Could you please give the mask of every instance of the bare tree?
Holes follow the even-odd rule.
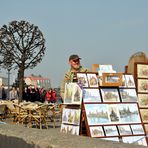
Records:
[[[7,25],[3,25],[1,29],[0,27],[0,49],[1,47],[0,57],[4,57],[2,58],[6,60],[0,60],[2,63],[3,61],[3,65],[8,65],[11,67],[18,69],[19,91],[20,91],[19,103],[21,101],[22,101],[23,88],[24,84],[24,73],[26,69],[33,68],[39,63],[40,63],[45,53],[45,40],[42,33],[37,26],[36,26],[25,21],[12,21]],[[9,59],[9,63],[8,61]]]

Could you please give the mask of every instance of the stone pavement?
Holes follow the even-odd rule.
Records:
[[[146,147],[132,144],[127,144],[116,142],[107,141],[96,138],[92,138],[83,136],[79,136],[61,133],[60,130],[60,126],[59,126],[55,128],[49,127],[49,129],[44,129],[28,128],[21,125],[19,125],[13,124],[15,125],[9,124],[0,124],[0,148],[144,148]]]

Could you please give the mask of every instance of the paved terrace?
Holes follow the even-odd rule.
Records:
[[[59,126],[55,128],[50,127],[49,129],[44,129],[28,128],[21,125],[11,124],[0,124],[0,148],[144,148],[146,147],[132,144],[127,144],[115,142],[107,141],[95,138],[91,138],[83,136],[79,136],[66,134],[60,132],[60,126]]]

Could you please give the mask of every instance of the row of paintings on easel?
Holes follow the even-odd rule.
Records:
[[[138,100],[137,93],[135,88],[87,88],[81,89],[77,83],[67,83],[65,86],[64,102],[64,104],[81,104],[83,97],[83,102],[97,102],[95,103],[104,102],[137,102]],[[141,101],[141,105],[143,100],[143,107],[145,101],[145,107],[147,104],[145,98],[145,96],[139,96],[144,99],[142,100]]]
[[[147,146],[147,142],[145,136],[128,136],[124,137],[121,137],[119,140],[119,137],[112,137],[106,138],[102,138],[100,139],[106,140],[120,142],[131,144],[139,145],[143,146]]]
[[[138,108],[138,104],[136,103],[126,103],[110,104],[102,103],[100,104],[84,104],[84,106],[87,122],[89,127],[90,126],[102,125],[119,124],[128,124],[137,123],[141,123],[141,119]]]
[[[130,124],[132,125],[120,125],[104,126],[97,126],[89,127],[90,131],[90,136],[93,137],[111,137],[109,136],[114,137],[127,136],[131,136],[135,135],[138,136],[136,135],[144,136],[145,134],[142,124],[132,124],[134,125]]]
[[[83,87],[99,87],[99,84],[100,78],[98,78],[97,73],[77,73],[78,84],[79,83],[81,83]],[[120,87],[135,88],[135,82],[133,76],[134,75],[128,74],[123,74],[122,79],[122,86]],[[116,76],[112,75],[114,76],[109,76],[109,78],[107,78],[107,81],[111,83],[115,83],[118,82],[117,76]]]

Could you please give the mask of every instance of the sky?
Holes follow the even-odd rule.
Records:
[[[39,27],[44,36],[46,43],[45,42],[46,50],[42,62],[38,64],[35,68],[31,70],[29,69],[25,71],[25,76],[32,74],[41,75],[50,79],[52,87],[59,87],[66,71],[70,68],[68,63],[68,59],[71,54],[78,54],[81,58],[81,65],[91,70],[92,68],[92,64],[108,64],[112,65],[114,70],[118,72],[124,72],[124,68],[128,63],[130,57],[137,52],[144,52],[148,57],[148,0],[0,0],[0,28],[5,24],[8,25],[12,21],[16,20],[19,21],[24,20]],[[11,81],[15,79],[16,71],[11,71]],[[8,77],[6,71],[2,70],[0,75]]]

